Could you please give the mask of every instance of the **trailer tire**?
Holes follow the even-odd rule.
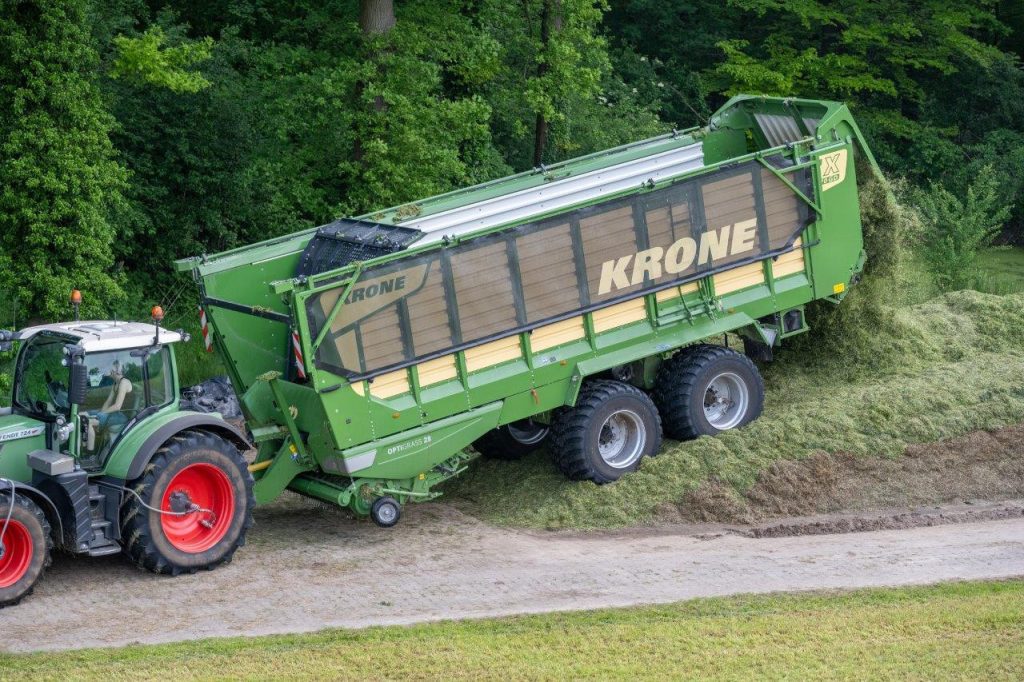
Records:
[[[548,426],[535,423],[528,419],[501,426],[486,433],[473,443],[473,447],[485,458],[511,461],[518,460],[542,447],[548,437],[550,430]]]
[[[136,494],[126,493],[122,504],[121,523],[124,553],[137,566],[158,573],[177,575],[184,572],[193,573],[200,569],[210,569],[230,561],[237,548],[245,545],[246,533],[253,523],[252,512],[255,505],[253,479],[241,454],[235,446],[213,433],[201,431],[185,431],[168,440],[154,455],[141,476],[127,485]],[[182,511],[194,505],[205,510],[177,515],[161,513],[147,507],[154,507],[164,511]]]
[[[50,525],[43,511],[31,500],[21,495],[14,494],[13,509],[9,490],[0,489],[0,530],[10,512],[10,521],[3,539],[5,549],[0,561],[0,608],[16,605],[31,593],[47,567],[51,564],[51,553],[53,542]]]
[[[590,480],[598,484],[610,483],[637,469],[643,457],[656,455],[661,446],[661,421],[656,407],[648,395],[636,387],[619,381],[597,380],[584,384],[574,407],[560,409],[551,425],[551,449],[558,467],[570,480]]]
[[[764,400],[764,384],[756,366],[747,356],[727,348],[705,344],[686,349],[666,361],[659,370],[653,397],[664,422],[665,435],[676,440],[689,440],[704,435],[715,435],[724,431],[741,427],[757,419],[762,412]]]

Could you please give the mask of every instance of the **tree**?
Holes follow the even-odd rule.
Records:
[[[517,3],[483,0],[475,9],[474,17],[499,47],[500,69],[480,89],[495,113],[491,125],[497,144],[512,167],[522,169],[631,141],[665,128],[639,99],[636,91],[626,87],[612,71],[607,42],[599,29],[606,5],[588,0],[527,0]]]
[[[112,123],[95,84],[97,56],[91,46],[84,0],[3,0],[0,16],[0,260],[0,288],[20,300],[28,316],[59,318],[68,316],[68,294],[73,287],[86,290],[86,312],[98,312],[121,296],[118,275],[113,272],[111,213],[122,204],[121,193],[127,179],[125,171],[115,160],[109,134]]]

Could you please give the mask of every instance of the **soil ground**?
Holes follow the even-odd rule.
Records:
[[[117,557],[90,560],[59,556],[31,598],[0,614],[7,633],[0,644],[2,651],[51,650],[188,640],[204,637],[311,631],[332,626],[348,627],[677,601],[700,596],[928,583],[942,580],[1003,578],[1024,575],[1024,498],[1024,481],[1021,438],[1024,428],[1016,427],[908,449],[904,457],[889,460],[835,455],[773,466],[745,495],[729,494],[712,482],[665,512],[663,525],[606,532],[523,531],[487,525],[443,501],[410,506],[398,527],[385,531],[338,510],[290,494],[256,512],[257,524],[232,564],[212,572],[170,579],[138,571]]]
[[[970,503],[977,500],[996,500],[1024,497],[1024,424],[993,431],[978,431],[946,441],[908,446],[901,458],[883,458],[819,452],[801,461],[784,461],[774,464],[762,474],[756,484],[740,496],[732,487],[713,480],[704,484],[674,507],[666,506],[662,518],[676,518],[681,521],[756,523],[771,518],[860,511],[883,508],[908,508],[937,503]]]

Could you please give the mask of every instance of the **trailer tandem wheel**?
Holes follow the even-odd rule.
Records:
[[[3,534],[0,558],[0,608],[14,605],[30,594],[46,568],[50,565],[52,544],[51,529],[43,511],[32,501],[15,493],[12,507],[10,490],[0,490],[0,530]],[[9,515],[10,521],[5,524]]]
[[[518,460],[540,448],[548,437],[550,429],[547,425],[536,423],[529,419],[525,419],[501,426],[486,433],[473,443],[473,447],[485,458],[513,461]]]
[[[597,380],[584,383],[574,407],[561,409],[556,415],[551,427],[551,448],[556,464],[570,480],[590,480],[599,484],[609,483],[636,469],[644,457],[657,454],[661,444],[661,421],[656,407],[647,394],[633,385],[611,380]]]
[[[140,478],[127,485],[136,494],[126,494],[122,508],[122,533],[125,554],[137,565],[155,572],[174,575],[213,567],[230,561],[237,548],[244,545],[246,533],[253,523],[252,512],[255,503],[252,477],[240,452],[223,438],[208,432],[186,431],[174,437],[158,450]]]
[[[754,363],[745,355],[724,347],[704,344],[684,349],[665,362],[659,370],[653,397],[663,420],[665,433],[668,437],[678,440],[687,440],[741,427],[757,419],[762,412],[764,399],[763,381]]]

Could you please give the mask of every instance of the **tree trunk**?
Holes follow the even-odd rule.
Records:
[[[376,35],[388,33],[395,25],[396,21],[394,11],[393,0],[360,0],[360,27],[365,35]]]
[[[562,20],[561,11],[561,0],[543,0],[541,23],[541,45],[542,53],[546,53],[550,44],[553,28],[555,32],[561,29]],[[533,162],[535,168],[542,164],[548,138],[549,124],[542,112],[536,114]],[[549,70],[546,54],[544,59],[539,63],[537,72],[538,78],[543,78]]]
[[[391,31],[396,23],[393,0],[360,0],[360,11],[359,24],[364,36],[369,37],[383,35]],[[361,162],[365,159],[361,135],[357,134],[353,146],[353,155],[356,161]],[[388,108],[382,96],[376,96],[373,103],[373,111],[378,114],[383,112]],[[378,62],[377,69],[378,74],[382,74],[383,68],[379,62],[380,52],[374,51],[367,56],[373,62]],[[357,100],[361,99],[366,86],[362,80],[356,84],[356,96]]]

